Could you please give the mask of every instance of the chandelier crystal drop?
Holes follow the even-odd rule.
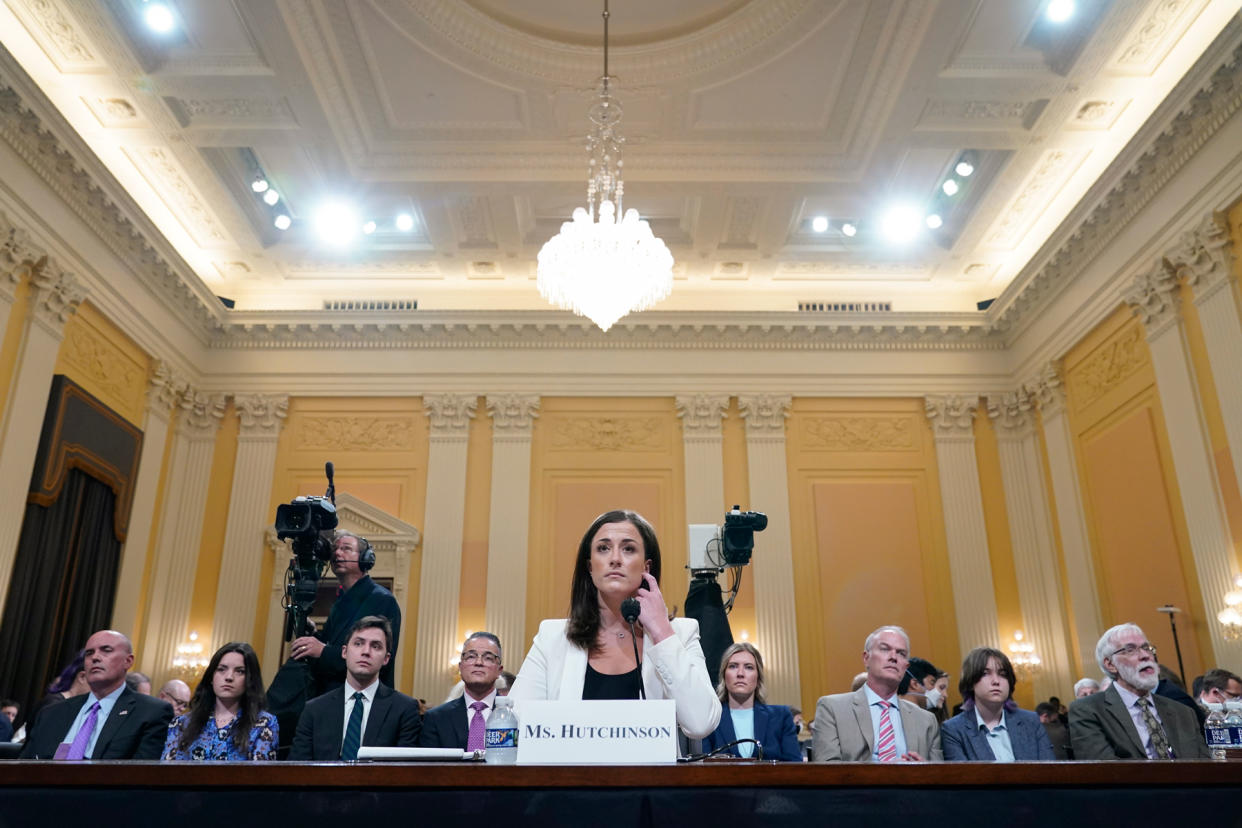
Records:
[[[615,79],[608,74],[608,6],[604,5],[604,70],[596,100],[587,112],[593,127],[587,138],[588,167],[587,206],[576,208],[571,221],[563,223],[559,233],[548,241],[538,253],[537,286],[541,296],[558,306],[587,317],[605,332],[625,314],[646,309],[671,294],[673,257],[663,241],[655,237],[646,221],[640,219],[636,210],[623,211],[622,146],[625,142],[618,129],[623,110],[612,92]]]

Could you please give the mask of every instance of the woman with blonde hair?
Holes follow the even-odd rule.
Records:
[[[765,704],[766,692],[762,655],[751,643],[739,642],[731,645],[722,656],[717,693],[725,708],[718,727],[703,743],[704,752],[712,752],[724,748],[729,754],[742,758],[759,757],[766,760],[799,762],[803,760],[791,711],[787,706]],[[761,752],[757,748],[751,739],[760,744]]]

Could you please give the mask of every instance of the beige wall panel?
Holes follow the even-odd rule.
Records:
[[[148,374],[150,370],[150,359],[136,344],[89,302],[83,302],[65,325],[65,337],[61,344],[54,372],[68,376],[127,420],[141,427],[144,420]]]

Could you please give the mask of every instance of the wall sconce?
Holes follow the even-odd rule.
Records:
[[[1034,645],[1028,641],[1024,640],[1024,633],[1020,630],[1014,630],[1013,641],[1009,644],[1010,660],[1017,674],[1027,678],[1037,672],[1042,662],[1035,650]]]
[[[467,630],[461,638],[460,642],[454,646],[453,653],[449,660],[449,673],[454,676],[458,675],[461,656],[463,650],[464,642],[469,639],[472,634],[473,636],[473,631]]]
[[[204,655],[204,646],[199,640],[198,633],[191,631],[187,640],[176,647],[176,654],[172,662],[172,669],[175,677],[182,679],[193,688],[196,684],[202,672],[207,666],[209,661]]]
[[[1227,640],[1234,641],[1242,638],[1242,585],[1242,574],[1234,577],[1234,588],[1224,594],[1223,598],[1226,608],[1219,612],[1217,617],[1222,626],[1223,637]]]

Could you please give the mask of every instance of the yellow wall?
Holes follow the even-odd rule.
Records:
[[[89,302],[83,302],[67,321],[54,372],[65,375],[88,391],[132,424],[142,427],[145,419],[146,394],[151,361],[147,354]]]

